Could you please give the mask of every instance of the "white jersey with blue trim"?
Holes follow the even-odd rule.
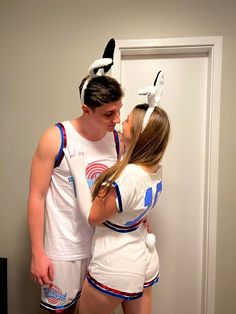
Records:
[[[92,258],[88,270],[87,279],[92,286],[104,293],[127,300],[132,300],[141,297],[143,293],[143,289],[156,283],[159,279],[159,261],[157,252],[155,247],[149,248],[146,244],[147,229],[143,223],[143,220],[150,211],[155,208],[162,189],[161,168],[155,173],[148,173],[140,166],[129,163],[114,183],[117,195],[116,201],[118,211],[109,221],[105,221],[102,225],[96,227],[93,239],[92,248]]]
[[[128,164],[116,181],[114,182],[113,186],[115,187],[117,195],[116,202],[117,203],[118,213],[113,217],[104,223],[107,226],[111,228],[113,227],[115,231],[123,232],[128,231],[138,225],[142,220],[155,206],[157,202],[159,196],[162,190],[161,167],[159,169],[156,173],[150,173],[146,171],[140,166],[133,164]]]
[[[45,211],[45,230],[44,245],[45,251],[50,259],[61,261],[83,259],[91,256],[91,242],[94,228],[88,226],[83,220],[80,213],[75,195],[74,182],[65,157],[60,160],[59,165],[54,168],[46,198]],[[117,150],[113,132],[109,132],[100,140],[96,142],[89,141],[84,138],[77,132],[69,121],[66,121],[61,124],[64,126],[64,137],[70,156],[79,152],[84,152],[87,164],[86,170],[86,174],[89,185],[91,186],[99,174],[117,162]]]

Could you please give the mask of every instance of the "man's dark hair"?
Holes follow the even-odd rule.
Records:
[[[99,107],[105,104],[117,101],[121,99],[124,95],[123,91],[120,84],[119,84],[117,80],[113,78],[108,76],[103,75],[101,76],[97,76],[91,79],[85,89],[84,94],[84,104],[86,104],[90,109],[95,110],[96,107]],[[84,84],[87,79],[87,77],[85,77],[82,81],[79,87],[80,95],[81,95],[82,88]]]

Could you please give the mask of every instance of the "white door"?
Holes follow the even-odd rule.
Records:
[[[203,51],[196,53],[181,53],[133,54],[129,53],[120,58],[120,80],[125,92],[124,104],[121,114],[123,120],[135,105],[146,101],[146,97],[137,95],[137,90],[153,83],[159,69],[164,71],[164,89],[160,105],[168,112],[171,122],[171,139],[162,163],[163,169],[163,191],[159,203],[159,209],[151,214],[150,219],[153,231],[157,238],[157,248],[160,260],[160,282],[153,289],[153,314],[199,314],[204,312],[204,299],[203,295],[206,291],[205,283],[206,269],[204,262],[206,258],[205,253],[207,235],[206,219],[207,213],[207,193],[209,142],[209,131],[210,127],[209,118],[209,54]]]

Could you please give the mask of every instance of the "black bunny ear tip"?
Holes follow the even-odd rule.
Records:
[[[115,39],[113,38],[111,38],[108,43],[109,44],[115,45]]]
[[[115,45],[115,39],[113,38],[111,38],[108,42],[104,51],[104,53],[107,51],[113,51],[114,53]]]
[[[161,70],[158,72],[153,84],[155,86],[158,78],[160,74],[162,71]]]
[[[115,46],[115,40],[116,39],[112,38],[108,41],[107,45]]]
[[[114,52],[115,48],[115,41],[113,37],[112,39],[110,39],[106,46],[104,50],[103,57],[104,58],[109,58],[113,59]]]
[[[109,40],[106,46],[104,51],[102,59],[103,58],[111,58],[113,60],[114,53],[115,47],[115,42],[114,38],[113,38]],[[104,72],[107,73],[110,69],[113,64],[113,62],[109,65],[104,67]]]

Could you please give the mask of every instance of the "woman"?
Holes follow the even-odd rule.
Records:
[[[88,270],[88,274],[83,286],[79,307],[79,314],[109,314],[121,303],[125,313],[146,314],[151,313],[151,293],[152,285],[158,281],[159,275],[159,260],[154,244],[149,242],[148,235],[144,222],[149,212],[156,207],[158,197],[162,190],[161,171],[160,162],[167,146],[170,130],[170,125],[168,117],[165,111],[157,106],[150,108],[148,104],[142,104],[135,107],[123,123],[123,130],[122,139],[127,150],[122,160],[99,176],[93,190],[93,201],[92,205],[87,201],[87,207],[88,211],[85,215],[88,219],[89,224],[96,227],[93,239],[92,250],[92,258]],[[80,162],[72,172],[76,180],[86,182],[82,173],[85,169],[82,156]],[[89,200],[89,190],[86,196],[83,189],[83,193],[77,189],[78,201]],[[71,159],[67,156],[69,164]]]

